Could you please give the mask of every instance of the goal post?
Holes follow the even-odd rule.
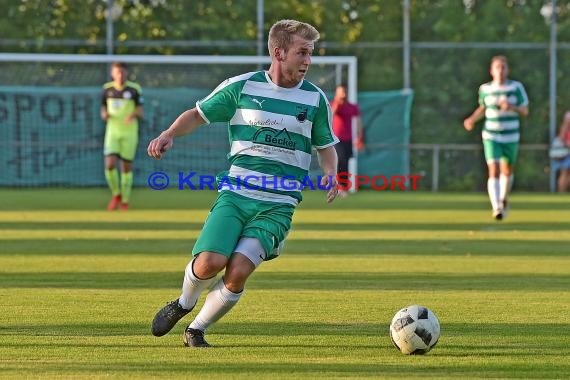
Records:
[[[0,136],[11,148],[0,153],[0,163],[5,169],[0,174],[0,186],[29,187],[56,186],[105,186],[105,181],[102,166],[102,152],[104,124],[99,118],[102,84],[109,81],[109,65],[117,60],[129,65],[129,79],[141,84],[145,101],[145,115],[139,126],[139,148],[135,162],[135,186],[146,186],[148,174],[160,170],[185,171],[211,175],[227,168],[227,130],[223,128],[201,128],[190,138],[177,141],[177,148],[164,161],[142,160],[149,140],[166,127],[184,110],[192,107],[197,100],[204,97],[226,78],[248,72],[268,68],[271,62],[268,56],[187,56],[38,54],[0,53]],[[346,83],[350,102],[357,102],[357,58],[352,56],[314,56],[306,79],[318,86],[332,99],[336,85]],[[311,177],[319,174],[317,159],[312,160]]]

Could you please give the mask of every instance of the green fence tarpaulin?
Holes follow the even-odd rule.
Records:
[[[0,139],[5,147],[0,152],[0,186],[26,187],[47,186],[105,186],[103,166],[103,141],[105,126],[99,115],[101,100],[101,88],[21,87],[0,87]],[[228,167],[226,155],[229,149],[227,129],[222,123],[201,127],[192,135],[178,139],[173,150],[160,161],[149,158],[145,153],[148,142],[172,123],[180,113],[194,106],[196,101],[208,94],[208,90],[184,88],[166,89],[142,89],[145,101],[144,117],[139,126],[139,144],[134,166],[134,183],[138,186],[146,186],[149,175],[159,170],[176,176],[180,173],[212,176]],[[412,92],[390,91],[386,92],[364,92],[359,94],[358,101],[361,109],[367,148],[359,154],[359,174],[372,176],[377,175],[408,175],[408,158],[406,149],[375,148],[373,144],[407,144],[409,139],[409,116],[412,98]]]
[[[366,92],[358,94],[358,103],[361,111],[364,133],[365,147],[363,151],[358,152],[358,175],[364,175],[371,178],[380,175],[389,179],[393,176],[409,176],[409,158],[408,149],[403,148],[409,144],[410,134],[410,115],[413,96],[413,91],[407,91]],[[386,145],[393,145],[392,149]],[[368,184],[362,187],[370,187]]]

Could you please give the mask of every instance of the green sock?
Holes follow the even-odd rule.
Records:
[[[122,202],[124,203],[128,203],[129,201],[132,188],[133,180],[133,175],[132,171],[130,172],[121,174],[121,186]]]
[[[105,177],[113,196],[116,196],[120,194],[119,181],[119,174],[117,168],[109,170],[107,168],[105,171]]]

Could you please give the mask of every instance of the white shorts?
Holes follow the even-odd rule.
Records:
[[[248,258],[255,266],[257,268],[265,259],[266,253],[262,245],[258,239],[254,238],[246,237],[241,237],[234,251],[242,254]]]

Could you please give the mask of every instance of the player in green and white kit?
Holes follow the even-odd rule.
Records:
[[[101,118],[107,122],[104,143],[105,167],[105,175],[108,185],[111,190],[112,196],[107,208],[110,212],[118,207],[123,211],[127,211],[133,182],[132,163],[135,157],[138,141],[138,119],[142,117],[143,111],[142,107],[143,101],[141,86],[134,82],[127,80],[128,73],[126,65],[121,62],[116,62],[111,65],[111,75],[113,81],[104,84],[103,89],[101,109]],[[119,175],[116,166],[119,159],[121,160],[121,174],[119,183]]]
[[[509,67],[505,56],[494,56],[491,61],[490,73],[493,80],[480,86],[479,91],[479,105],[471,115],[463,121],[466,130],[471,131],[478,120],[485,117],[485,121],[482,134],[485,158],[488,166],[488,192],[493,210],[493,217],[498,220],[502,220],[506,216],[507,206],[507,196],[512,186],[514,175],[514,166],[518,154],[520,134],[520,116],[528,116],[528,98],[524,86],[519,82],[508,79]]]
[[[338,141],[332,131],[332,111],[325,95],[318,87],[304,79],[310,64],[315,42],[319,37],[318,31],[308,24],[292,20],[282,20],[273,25],[269,33],[268,45],[272,62],[268,71],[251,72],[228,79],[222,83],[207,97],[197,102],[196,107],[181,114],[173,125],[148,144],[148,154],[158,160],[172,146],[174,137],[188,134],[204,123],[227,122],[230,141],[229,171],[223,174],[219,194],[193,250],[194,259],[187,265],[180,297],[159,310],[152,323],[151,331],[156,336],[166,335],[177,322],[194,308],[202,291],[210,287],[204,304],[192,323],[184,330],[183,339],[186,346],[209,347],[204,338],[204,331],[223,316],[238,302],[248,278],[262,262],[277,257],[280,253],[289,230],[294,209],[301,200],[301,183],[308,174],[312,146],[317,149],[320,165],[324,173],[320,186],[328,188],[327,201],[332,202],[337,194],[336,178],[337,158],[334,146]],[[216,281],[216,275],[225,268],[225,274]]]

